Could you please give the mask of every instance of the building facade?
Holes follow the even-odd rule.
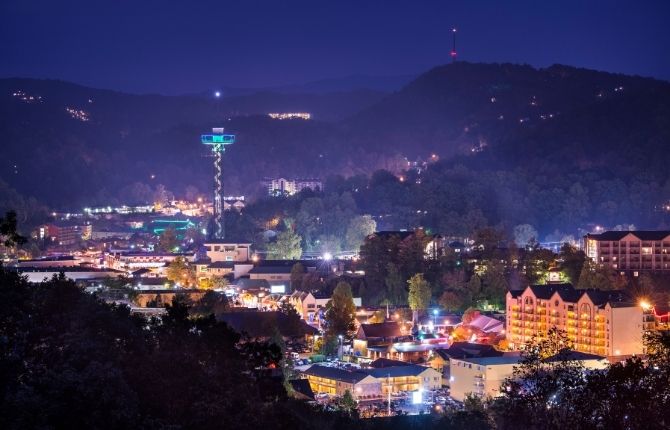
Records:
[[[353,371],[318,365],[314,365],[303,372],[309,381],[312,389],[315,393],[324,393],[341,396],[348,390],[354,397],[361,398],[365,397],[372,398],[388,395],[389,391],[393,393],[424,390],[429,391],[441,388],[441,375],[435,370],[429,367],[414,365],[394,366],[379,368],[355,370]]]
[[[211,241],[206,241],[204,245],[206,250],[206,254],[212,263],[224,261],[233,262],[246,262],[251,260],[251,243],[242,243],[217,240],[213,240]]]
[[[514,367],[518,365],[521,357],[517,354],[506,354],[501,356],[457,359],[452,358],[450,364],[450,396],[454,399],[462,402],[470,394],[485,398],[499,396],[501,386],[505,379],[513,376]],[[553,364],[565,359],[578,362],[587,369],[604,369],[608,364],[604,357],[595,355],[576,352],[566,352],[564,357],[556,356],[546,359],[544,365],[549,369]]]
[[[631,272],[635,276],[644,271],[670,271],[670,231],[608,231],[600,234],[588,234],[584,236],[583,246],[586,254],[590,259],[597,263],[621,272]]]
[[[640,304],[632,302],[622,291],[576,290],[569,284],[549,284],[528,287],[524,290],[508,292],[506,297],[507,323],[506,337],[512,349],[519,349],[532,339],[545,337],[549,329],[555,327],[566,332],[568,337],[574,344],[575,350],[604,356],[627,356],[644,353],[643,342],[643,332],[654,327],[654,317],[651,309],[644,309]]]
[[[314,191],[323,190],[323,184],[321,180],[313,178],[299,178],[295,179],[277,178],[266,178],[264,182],[268,190],[268,194],[274,196],[293,195],[305,189],[310,189]]]
[[[156,253],[134,252],[110,252],[105,255],[105,267],[125,271],[133,271],[144,268],[149,269],[157,269],[165,267],[168,264],[181,257],[187,262],[192,263],[195,257],[195,253]]]

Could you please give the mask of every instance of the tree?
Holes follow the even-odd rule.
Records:
[[[470,393],[465,398],[463,404],[463,409],[454,411],[448,415],[446,420],[447,424],[446,428],[453,430],[488,430],[494,428],[491,418],[487,412],[485,402],[478,396]]]
[[[585,384],[584,367],[580,362],[569,359],[569,354],[573,346],[566,333],[551,327],[545,339],[532,339],[523,349],[519,366],[515,367],[512,377],[505,380],[501,388],[501,397],[494,402],[493,410],[499,421],[510,424],[515,419],[515,426],[526,428],[562,428],[566,426],[578,428],[581,417],[574,411],[575,399],[579,398]]]
[[[504,303],[506,294],[509,289],[509,285],[505,276],[505,267],[501,264],[488,263],[482,277],[483,289],[483,295],[490,305],[504,308]]]
[[[441,307],[450,312],[454,312],[459,310],[463,308],[466,304],[463,296],[451,290],[445,290],[439,299],[439,303]]]
[[[524,248],[534,241],[538,240],[538,233],[532,225],[528,224],[522,224],[514,227],[514,231],[513,232],[514,236],[514,240],[517,246]]]
[[[429,307],[431,298],[431,291],[429,283],[424,279],[423,274],[416,274],[410,278],[408,282],[409,286],[408,303],[413,312],[413,321],[416,325],[418,318],[418,311],[427,309]]]
[[[482,280],[480,276],[474,273],[470,278],[467,284],[467,289],[471,298],[471,301],[476,304],[483,299]]]
[[[177,237],[176,230],[172,227],[168,227],[159,235],[157,247],[159,251],[166,252],[173,252],[179,245],[179,241]]]
[[[373,220],[371,216],[367,215],[353,217],[349,224],[346,233],[346,244],[347,250],[358,252],[366,237],[375,232],[376,228],[376,221]]]
[[[303,265],[298,262],[293,265],[291,269],[290,277],[291,289],[294,290],[302,290],[302,281],[305,273],[305,269]]]
[[[220,293],[210,290],[205,293],[190,309],[189,313],[194,316],[205,317],[211,315],[218,315],[229,310],[229,303],[225,294]]]
[[[526,278],[530,284],[544,284],[546,281],[548,271],[551,266],[553,266],[556,259],[556,256],[550,249],[540,248],[538,244],[534,244],[527,247],[523,252],[523,258],[522,260],[524,271]]]
[[[407,279],[414,274],[419,273],[425,273],[426,267],[426,247],[431,239],[426,235],[422,229],[418,229],[413,233],[399,243],[398,248],[398,255],[397,260],[400,271],[405,279]]]
[[[172,194],[167,190],[165,186],[161,184],[158,184],[155,189],[153,196],[153,204],[163,207],[167,206],[169,204],[169,200]]]
[[[198,288],[205,290],[220,290],[225,288],[228,286],[229,282],[227,278],[223,276],[213,276],[208,278],[203,278],[198,281]]]
[[[287,333],[299,333],[302,329],[303,323],[300,315],[294,306],[288,302],[284,301],[279,305],[278,311],[285,315],[287,319]]]
[[[0,238],[5,247],[12,247],[18,245],[22,245],[26,243],[27,239],[19,234],[17,230],[17,215],[15,211],[7,211],[4,217],[0,217]]]
[[[403,305],[407,303],[407,297],[406,282],[402,277],[397,267],[394,263],[389,262],[387,266],[387,275],[385,279],[386,289],[385,299],[387,300],[389,304],[397,306]]]
[[[340,335],[347,337],[351,337],[355,329],[355,312],[356,308],[353,299],[351,285],[343,281],[338,283],[334,290],[331,298],[328,302],[326,306],[325,318],[326,332],[329,336],[334,337]]]
[[[618,290],[625,288],[627,284],[626,278],[620,275],[614,270],[608,267],[594,263],[589,258],[584,263],[577,286],[577,288],[582,289]]]
[[[399,240],[396,236],[386,239],[382,235],[373,234],[366,238],[360,249],[361,267],[364,270],[367,289],[364,299],[367,303],[374,300],[374,304],[383,297],[386,290],[385,280],[387,273],[388,264],[394,261],[397,251],[397,245]]]
[[[300,258],[302,254],[301,242],[302,238],[291,230],[287,229],[279,234],[274,242],[268,243],[268,256],[270,259],[291,260],[295,260]]]
[[[168,280],[187,288],[194,287],[196,284],[195,272],[193,267],[189,266],[183,257],[179,256],[172,261],[168,266],[166,270],[166,276]]]
[[[580,278],[580,275],[586,259],[585,253],[568,243],[564,243],[562,246],[559,254],[560,266],[567,280],[575,286]]]
[[[495,251],[502,245],[503,245],[506,239],[505,233],[492,227],[485,227],[475,231],[474,238],[474,247],[480,250],[479,251],[483,259],[489,259],[495,255]]]
[[[337,409],[343,412],[351,417],[357,417],[358,415],[357,407],[357,403],[353,396],[349,390],[345,390],[344,394],[338,399],[336,403]]]
[[[108,304],[96,296],[87,294],[73,282],[62,276],[37,284],[30,284],[18,275],[0,269],[0,302],[13,304],[0,309],[2,369],[0,376],[0,428],[186,428],[215,429],[225,427],[246,428],[275,428],[277,423],[296,422],[280,381],[271,377],[270,370],[282,360],[280,348],[265,342],[241,341],[241,337],[227,325],[210,316],[194,318],[185,304],[177,300],[167,308],[165,316],[149,319],[131,315],[128,307]],[[273,405],[273,410],[258,408],[258,404]]]

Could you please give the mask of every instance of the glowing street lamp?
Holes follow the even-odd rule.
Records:
[[[323,255],[323,259],[326,261],[328,261],[332,260],[333,257],[331,253],[329,252],[325,252]]]
[[[338,351],[338,360],[342,361],[343,353],[343,335],[338,335],[339,344]]]

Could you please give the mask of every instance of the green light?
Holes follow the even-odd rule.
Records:
[[[210,134],[208,135],[201,135],[201,142],[204,144],[230,144],[234,143],[235,139],[235,135],[223,134]]]

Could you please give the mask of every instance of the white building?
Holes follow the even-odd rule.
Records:
[[[251,260],[251,253],[250,248],[252,244],[249,242],[242,242],[244,243],[222,240],[205,241],[206,254],[212,263],[221,261],[238,262],[246,262]]]
[[[321,180],[312,178],[287,179],[281,177],[279,178],[267,178],[263,181],[267,186],[269,195],[276,196],[289,195],[293,195],[305,189],[311,189],[315,191],[319,190],[323,190],[323,185]]]

